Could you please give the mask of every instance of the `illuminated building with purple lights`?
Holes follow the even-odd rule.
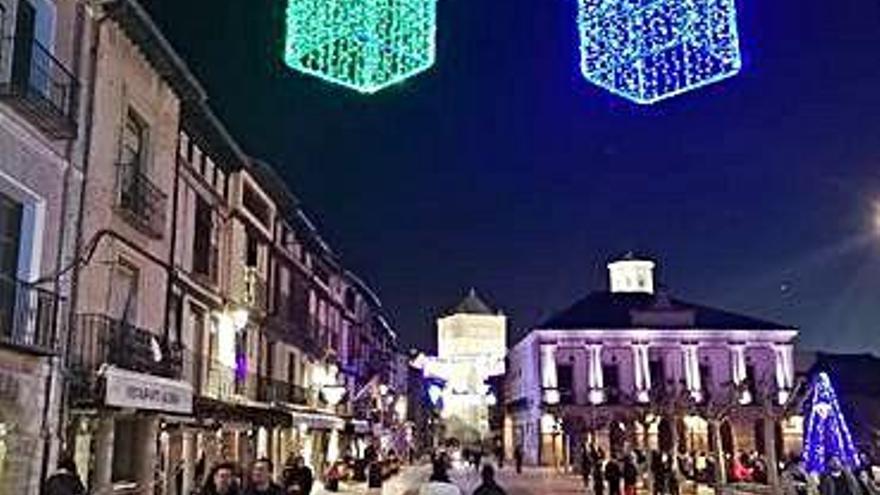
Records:
[[[794,387],[793,347],[798,331],[792,327],[673,298],[661,289],[655,289],[655,262],[630,255],[609,264],[610,290],[591,292],[529,332],[508,354],[503,435],[508,457],[520,445],[528,464],[561,465],[571,462],[582,444],[596,443],[607,452],[638,448],[650,450],[731,453],[758,451],[772,458],[801,451],[802,417],[792,416],[772,426],[763,419],[786,404]]]

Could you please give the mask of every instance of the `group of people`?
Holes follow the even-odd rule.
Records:
[[[607,457],[603,450],[594,446],[586,447],[581,451],[581,473],[585,487],[592,487],[593,493],[597,495],[604,495],[607,491],[607,495],[635,495],[639,474],[639,468],[640,460],[636,451],[623,455]]]
[[[273,462],[267,458],[258,459],[252,463],[248,472],[244,473],[237,464],[229,462],[220,463],[213,467],[198,490],[199,495],[310,495],[314,482],[312,471],[306,466],[303,457],[291,457],[283,468],[280,485],[273,480]],[[58,469],[45,482],[42,494],[47,495],[83,495],[87,493],[84,485],[78,475],[74,461],[68,457],[63,457],[58,464]]]
[[[797,455],[789,461],[781,474],[781,484],[785,495],[880,495],[880,482],[875,474],[873,464],[867,455],[861,454],[857,468],[849,469],[841,462],[840,458],[832,456],[827,460],[825,472],[817,477],[808,473],[801,457]]]
[[[200,491],[200,495],[310,495],[314,482],[314,477],[310,468],[306,466],[303,457],[293,457],[286,462],[282,472],[280,483],[276,483],[272,478],[274,467],[272,461],[267,458],[258,459],[251,464],[249,474],[245,477],[237,465],[233,463],[221,463],[213,467],[209,473]]]
[[[420,487],[419,495],[463,495],[461,490],[451,480],[448,474],[451,464],[450,458],[446,452],[432,454],[432,472],[427,482]],[[506,491],[495,481],[495,468],[490,464],[484,464],[480,468],[482,483],[473,491],[473,495],[506,495]],[[474,455],[467,455],[463,456],[471,462]]]

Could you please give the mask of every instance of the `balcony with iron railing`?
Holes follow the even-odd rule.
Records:
[[[165,228],[167,196],[145,174],[142,166],[137,163],[117,163],[119,192],[117,210],[125,219],[137,229],[154,238],[163,238]]]
[[[309,401],[309,390],[302,386],[290,383],[286,381],[265,377],[259,377],[258,382],[258,400],[265,402],[278,402],[299,405],[307,405]]]
[[[36,126],[53,138],[60,139],[70,139],[75,137],[77,132],[76,115],[76,104],[78,85],[75,76],[45,47],[33,38],[13,37],[5,37],[0,45],[0,98],[21,113]]]
[[[131,371],[174,379],[180,379],[182,360],[181,349],[177,346],[168,344],[157,334],[124,321],[100,314],[80,314],[75,317],[68,352],[68,366],[81,395],[93,393],[97,375],[104,365],[110,365]]]
[[[41,354],[51,354],[58,351],[57,326],[60,312],[63,308],[63,299],[53,292],[16,280],[0,276],[0,344],[18,348]]]

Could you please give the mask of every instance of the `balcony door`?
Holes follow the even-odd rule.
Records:
[[[34,56],[34,42],[36,31],[37,10],[29,1],[19,0],[16,13],[15,40],[13,52],[12,80],[17,87],[25,90],[30,86],[32,63]]]
[[[20,240],[23,206],[0,192],[0,335],[11,336],[13,332],[16,300],[16,284],[19,261]]]
[[[138,283],[139,273],[138,268],[123,260],[119,260],[113,267],[110,308],[110,317],[118,321],[122,321],[133,324],[136,322],[138,301]]]

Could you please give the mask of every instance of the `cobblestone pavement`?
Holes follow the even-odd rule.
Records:
[[[498,472],[496,479],[509,495],[521,495],[582,494],[586,493],[579,478],[543,469],[525,469],[523,473],[517,475],[511,467],[506,466]],[[416,495],[420,486],[425,482],[430,474],[430,465],[406,466],[399,474],[392,477],[384,483],[381,491],[368,491],[363,484],[343,485],[338,493],[347,494]],[[470,495],[480,482],[480,474],[472,469],[455,469],[450,473],[453,481],[462,491],[462,495]],[[318,495],[332,495],[320,486],[314,493]]]
[[[584,488],[581,478],[575,475],[560,473],[552,469],[540,468],[525,468],[521,474],[516,474],[512,466],[506,466],[498,471],[496,479],[509,495],[568,495],[575,494],[592,495],[592,491]],[[406,466],[402,471],[385,482],[381,490],[368,491],[364,484],[343,485],[337,494],[390,495],[417,495],[419,487],[427,480],[430,474],[430,466],[426,465]],[[451,478],[462,491],[462,495],[471,495],[480,482],[480,475],[472,469],[459,469],[451,470]],[[708,487],[702,486],[695,492],[700,495],[710,495],[714,492]],[[335,495],[318,486],[312,495]],[[695,487],[690,487],[683,490],[686,495],[694,494]],[[639,494],[644,495],[649,492],[644,488],[640,488]]]

